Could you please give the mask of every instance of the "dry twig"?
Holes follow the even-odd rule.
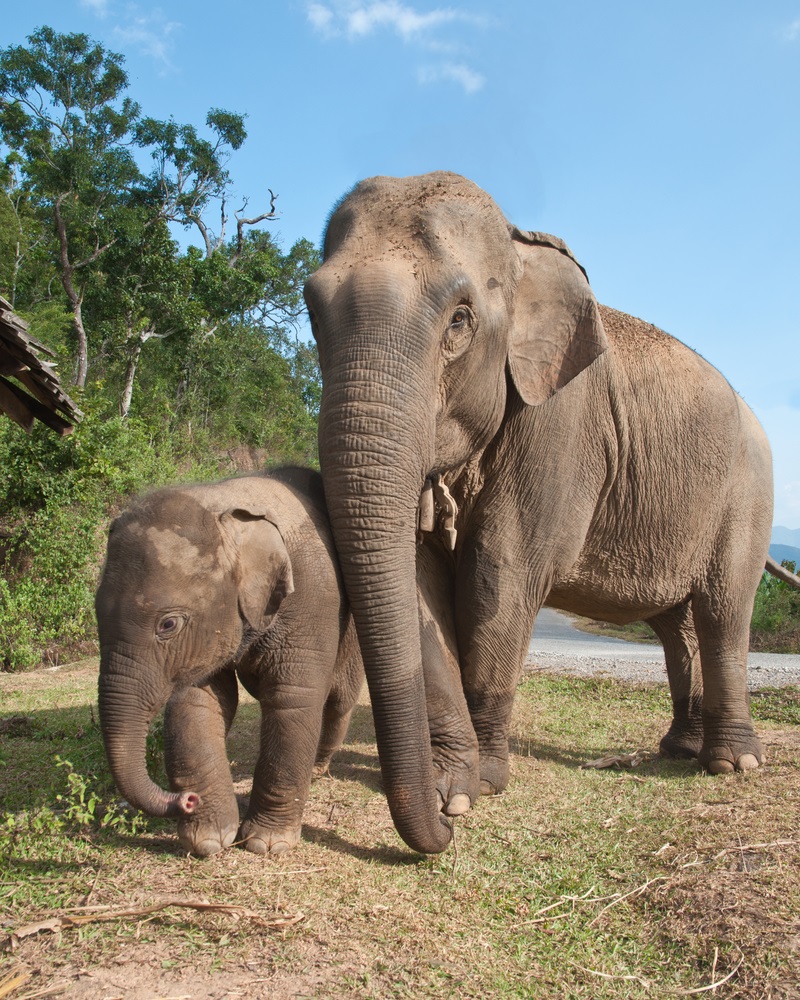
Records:
[[[641,894],[651,885],[659,881],[664,882],[670,879],[666,876],[656,876],[626,893],[619,895],[605,906],[595,917],[588,926],[593,927],[604,913],[626,899]]]
[[[609,980],[634,981],[640,983],[645,989],[649,990],[652,984],[647,980],[639,976],[630,974],[628,975],[615,975],[584,967],[572,961],[572,965],[582,971]]]
[[[21,966],[17,966],[9,971],[0,981],[0,998],[5,997],[9,995],[27,982],[30,978],[30,973],[26,972]]]
[[[3,943],[3,949],[13,951],[23,939],[46,931],[57,932],[91,923],[107,922],[123,919],[133,919],[140,920],[172,907],[193,909],[198,911],[224,914],[234,918],[251,920],[262,927],[273,929],[289,927],[305,918],[302,912],[285,916],[274,914],[266,916],[237,905],[216,904],[201,900],[168,899],[146,907],[114,909],[109,907],[90,907],[91,912],[65,914],[24,926],[12,932]]]
[[[588,968],[572,962],[573,966],[589,974],[609,980],[634,981],[640,983],[646,990],[650,990],[656,984],[639,975],[631,974],[623,974],[615,975]],[[677,991],[679,996],[694,995],[715,990],[733,978],[743,963],[745,957],[739,949],[740,958],[735,967],[724,977],[706,986]],[[714,961],[712,968],[712,976],[714,975],[718,958],[718,949],[715,949]]]
[[[767,849],[775,847],[792,846],[800,846],[800,841],[786,840],[781,840],[772,842],[743,845],[739,844],[739,846],[724,849],[720,851],[714,856],[712,860],[717,860],[729,853],[741,853],[743,852]]]
[[[585,762],[579,766],[582,769],[602,769],[614,767],[618,768],[623,767],[634,768],[643,761],[650,759],[652,755],[648,751],[642,750],[637,750],[636,752],[627,754],[611,754],[592,761]]]
[[[725,977],[706,986],[680,991],[680,995],[684,996],[693,995],[715,990],[720,986],[729,981],[737,973],[744,961],[744,954],[738,948],[740,957],[739,960],[735,966]],[[715,950],[714,968],[712,971],[712,976],[716,965],[718,954]]]

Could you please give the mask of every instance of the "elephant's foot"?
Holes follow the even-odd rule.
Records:
[[[701,751],[704,737],[702,719],[698,717],[686,719],[673,719],[669,730],[660,741],[660,750],[663,755],[680,759],[697,758]]]
[[[766,759],[763,747],[749,722],[723,722],[711,726],[706,721],[706,736],[699,757],[701,765],[711,774],[721,774],[753,770],[764,764]]]
[[[337,748],[331,750],[318,753],[313,766],[312,776],[314,780],[324,776],[330,776],[330,766],[332,758]]]
[[[244,848],[250,852],[262,855],[268,854],[275,855],[286,853],[296,846],[300,838],[300,825],[293,827],[276,828],[259,825],[256,821],[246,819],[242,824],[239,831],[239,841],[243,843]]]
[[[203,820],[199,821],[192,818],[180,821],[178,825],[178,834],[181,844],[187,851],[200,857],[207,857],[215,854],[232,845],[237,837],[238,825],[238,811],[236,817],[226,822],[220,822],[212,820]]]
[[[479,794],[478,761],[477,750],[472,748],[457,754],[432,741],[432,751],[435,782],[441,812],[449,816],[459,816],[465,814],[476,800]]]
[[[504,753],[495,749],[491,751],[480,751],[480,794],[485,796],[500,795],[506,788],[510,778],[510,768],[507,747]]]

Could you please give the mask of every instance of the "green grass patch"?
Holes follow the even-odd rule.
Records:
[[[240,995],[365,998],[408,997],[608,998],[677,997],[724,980],[713,996],[790,997],[800,977],[796,932],[800,921],[800,726],[797,688],[754,694],[753,709],[769,761],[759,772],[712,779],[693,763],[663,760],[654,753],[670,718],[666,685],[637,686],[536,673],[520,685],[512,735],[512,780],[505,795],[483,800],[456,824],[454,845],[439,857],[419,858],[395,834],[382,791],[369,706],[358,705],[346,744],[332,765],[332,775],[313,784],[300,846],[289,855],[267,860],[234,848],[201,862],[182,853],[171,824],[121,813],[103,758],[94,704],[97,675],[87,666],[75,671],[0,676],[3,716],[31,720],[4,734],[0,786],[0,937],[31,923],[76,914],[128,913],[110,921],[30,934],[0,960],[0,979],[18,969],[31,977],[24,990],[58,988],[71,997],[124,997]],[[246,795],[256,753],[259,708],[245,698],[228,742],[236,788]],[[580,764],[607,754],[646,751],[636,769],[585,770]],[[136,909],[175,899],[239,907],[240,913],[174,907],[136,916]],[[153,776],[162,780],[157,731],[149,754]]]

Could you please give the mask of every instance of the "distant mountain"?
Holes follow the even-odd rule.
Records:
[[[769,553],[776,561],[780,563],[784,560],[790,560],[795,562],[796,567],[800,567],[800,547],[783,544],[771,544],[769,548]]]
[[[776,525],[772,529],[771,543],[777,545],[785,545],[800,548],[800,529],[792,529]]]

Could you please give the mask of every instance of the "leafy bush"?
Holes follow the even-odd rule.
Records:
[[[800,591],[765,572],[756,594],[751,625],[751,650],[793,653],[800,653]],[[795,563],[785,559],[781,565],[795,573]]]
[[[63,440],[43,428],[36,428],[30,437],[5,420],[0,427],[0,574],[0,666],[6,669],[23,669],[85,649],[94,649],[93,597],[105,540],[105,528],[120,499],[145,487],[178,478],[176,457],[169,448],[157,447],[140,425],[117,418],[106,419],[90,409],[78,432]]]

